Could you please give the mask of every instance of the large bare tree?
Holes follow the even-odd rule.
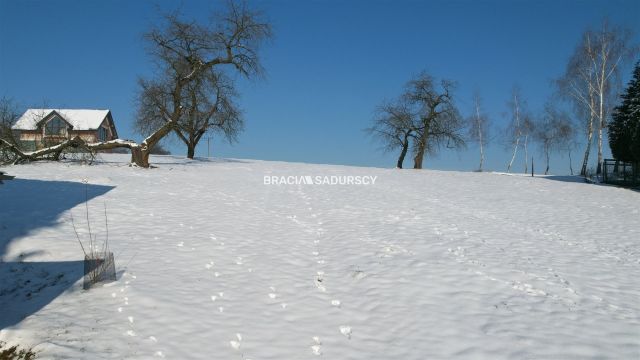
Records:
[[[464,147],[465,143],[461,133],[464,127],[464,123],[455,104],[452,94],[454,83],[448,80],[441,80],[438,84],[431,75],[424,72],[408,82],[404,96],[414,115],[414,125],[415,139],[413,143],[414,169],[422,169],[424,157],[427,153],[434,153],[443,146],[450,148]]]
[[[157,78],[150,80],[140,79],[139,110],[139,118],[146,119],[150,116],[154,116],[162,120],[162,125],[143,141],[139,161],[148,166],[149,149],[162,138],[173,131],[194,151],[195,147],[203,134],[217,124],[224,129],[230,113],[233,124],[228,129],[238,129],[238,114],[232,103],[223,71],[232,71],[248,78],[260,75],[263,71],[259,59],[258,53],[262,44],[272,36],[271,25],[263,18],[261,13],[251,10],[243,3],[229,2],[225,13],[211,17],[212,21],[206,25],[182,19],[179,14],[167,14],[163,25],[149,32],[145,37],[149,44],[150,53],[158,67]]]
[[[572,101],[579,116],[583,118],[583,126],[586,137],[585,151],[580,174],[584,176],[587,170],[589,156],[595,133],[597,133],[598,162],[597,167],[597,174],[601,174],[603,158],[603,137],[613,100],[617,91],[617,83],[621,66],[637,52],[637,47],[631,45],[631,32],[626,29],[609,25],[607,21],[603,21],[599,29],[588,29],[584,32],[580,41],[569,61],[564,75],[558,81],[558,86],[564,96]]]
[[[226,75],[212,69],[183,88],[182,102],[184,109],[181,117],[173,129],[174,133],[187,147],[187,158],[194,158],[197,145],[205,134],[210,133],[220,134],[230,142],[236,141],[238,135],[243,128],[243,119],[240,111],[234,101],[236,94],[233,84]],[[146,84],[148,90],[144,92],[144,96],[140,98],[135,126],[138,131],[143,134],[148,134],[161,127],[166,121],[162,114],[168,111],[167,107],[171,100],[171,94],[164,91],[162,86],[156,86],[152,89],[152,84]]]

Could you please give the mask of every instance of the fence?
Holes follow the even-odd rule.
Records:
[[[624,186],[640,186],[640,164],[636,163],[629,163],[611,159],[605,159],[603,166],[603,181],[606,183]]]

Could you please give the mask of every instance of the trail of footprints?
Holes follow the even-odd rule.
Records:
[[[126,316],[126,319],[128,330],[123,334],[130,337],[138,337],[138,335],[134,329],[135,324],[135,320],[133,316],[127,314],[127,308],[129,305],[129,297],[125,295],[127,290],[130,286],[132,282],[136,280],[137,276],[129,273],[130,272],[125,272],[122,276],[130,279],[129,280],[125,280],[124,285],[119,291],[123,296],[122,299],[122,304],[117,308],[117,312],[122,315]],[[162,350],[156,350],[153,356],[163,358],[166,356]],[[146,339],[155,344],[159,343],[156,337],[152,335]],[[118,292],[114,292],[110,294],[114,298],[118,297]]]
[[[327,294],[328,290],[326,284],[326,274],[323,268],[327,261],[322,257],[320,249],[321,240],[325,232],[322,221],[317,220],[319,214],[311,213],[310,217],[314,220],[313,224],[301,221],[296,215],[288,216],[291,221],[302,227],[305,232],[315,234],[313,245],[314,251],[310,252],[316,265],[314,283],[319,292]],[[270,303],[278,304],[285,311],[289,305],[283,301],[275,286],[269,286],[266,297]],[[225,294],[223,290],[210,295],[210,300],[217,308],[217,312],[222,314],[226,311],[225,304]],[[229,346],[239,353],[241,359],[248,360],[242,351],[243,335],[237,332],[234,338],[229,341]],[[322,342],[319,336],[312,336],[310,350],[313,355],[322,355]],[[211,272],[216,279],[224,274],[216,267],[216,262],[212,260],[203,265],[205,269]],[[340,325],[336,328],[340,334],[350,340],[352,335],[352,328],[347,325]],[[138,336],[134,330],[135,319],[131,316],[126,316],[129,329],[125,334],[132,337]],[[299,190],[298,195],[304,199],[308,211],[312,212],[310,197]],[[125,296],[123,300],[123,306],[118,307],[118,312],[126,315],[126,308],[129,304],[129,299]],[[214,233],[209,235],[210,240],[217,242],[220,249],[225,249],[225,243],[218,240]],[[343,305],[337,298],[329,301],[330,306],[339,308]],[[234,261],[236,265],[241,266],[246,265],[243,257],[237,256]],[[161,350],[157,350],[153,356],[164,358],[165,354]],[[155,336],[149,336],[148,340],[154,343],[159,342]],[[120,291],[124,293],[129,286],[129,279]],[[179,248],[185,248],[185,241],[175,244]],[[124,277],[129,275],[133,281],[136,276],[125,273]],[[253,268],[247,268],[247,272],[252,272]],[[111,295],[116,298],[116,292]],[[180,226],[185,227],[181,222]]]
[[[311,212],[310,216],[312,223],[306,223],[299,220],[296,215],[288,217],[294,222],[302,227],[308,233],[314,234],[313,246],[314,250],[310,253],[314,258],[316,268],[314,278],[314,284],[319,291],[324,294],[328,293],[325,268],[326,261],[322,255],[320,247],[322,239],[326,231],[323,227],[323,222],[318,220],[318,214],[314,213],[311,202],[311,198],[299,189],[297,193],[304,201],[308,211]],[[313,336],[310,348],[313,355],[322,355],[322,343],[319,336]],[[347,325],[340,325],[338,328],[339,332],[348,339],[351,340],[352,331],[351,327]],[[341,307],[341,301],[337,299],[332,299],[329,304],[334,307]]]

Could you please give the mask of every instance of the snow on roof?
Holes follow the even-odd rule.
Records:
[[[50,115],[54,111],[62,117],[66,121],[73,126],[73,130],[89,130],[96,129],[101,125],[110,110],[67,109],[28,109],[18,120],[12,127],[12,129],[19,130],[36,130],[39,122]]]

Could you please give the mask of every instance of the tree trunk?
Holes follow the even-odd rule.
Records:
[[[404,160],[407,153],[409,144],[408,137],[405,136],[405,137],[404,141],[402,145],[402,149],[399,157],[397,161],[397,168],[402,169]]]
[[[524,144],[523,143],[524,153],[524,167],[525,165],[524,173],[527,174],[528,172],[528,148],[527,150],[528,135],[525,135]]]
[[[550,156],[548,150],[546,154],[546,164],[545,175],[548,175],[550,165],[549,164],[550,160]],[[533,167],[533,164],[532,165]]]
[[[424,157],[425,147],[421,142],[418,147],[416,154],[414,158],[414,164],[413,168],[416,169],[422,169],[423,159]]]
[[[478,134],[479,132],[479,142],[480,158],[479,171],[481,172],[483,171],[484,155],[483,141],[482,132],[480,128],[479,128]]]
[[[602,145],[603,138],[602,140],[603,134],[603,128],[602,123],[601,123],[598,130],[598,157],[597,162],[598,160],[596,174],[599,175],[602,173],[603,155],[602,151],[603,143]]]
[[[139,155],[134,153],[132,147],[132,161],[137,165],[144,168],[150,168],[149,159],[150,153],[154,146],[164,137],[175,128],[175,122],[167,122],[157,130],[143,141],[141,147]]]
[[[136,148],[131,148],[131,163],[133,163],[140,167],[144,168],[148,168],[150,166],[148,161],[149,155],[148,153],[145,155],[140,147],[134,147]]]
[[[603,143],[602,145],[603,129],[606,124],[605,119],[604,96],[606,77],[605,73],[606,57],[602,63],[601,74],[601,78],[599,82],[599,94],[598,133],[598,160],[596,174],[599,175],[602,173],[603,155]]]
[[[478,141],[479,145],[480,157],[479,171],[482,172],[483,170],[484,155],[483,142],[484,142],[482,130],[482,124],[483,124],[480,113],[479,99],[476,97],[475,105],[476,113],[476,122],[478,134]]]
[[[516,156],[518,147],[519,145],[520,137],[518,137],[514,146],[514,150],[512,156],[512,157],[508,165],[507,172],[509,173]]]
[[[585,151],[582,165],[580,175],[582,176],[586,176],[589,157],[591,145],[592,145],[593,135],[593,119],[590,119],[590,120],[587,131],[588,132],[587,137],[587,145]]]
[[[191,143],[187,144],[187,158],[192,159],[194,158],[195,154],[195,149],[196,145],[194,143],[190,142]]]
[[[423,165],[423,161],[426,149],[427,149],[427,142],[429,139],[429,135],[431,119],[423,119],[424,127],[422,135],[419,139],[418,149],[414,158],[414,169],[422,169]]]
[[[574,175],[573,166],[572,168],[572,163],[571,150],[569,150],[568,153],[569,160],[570,166],[570,171],[571,175]]]

